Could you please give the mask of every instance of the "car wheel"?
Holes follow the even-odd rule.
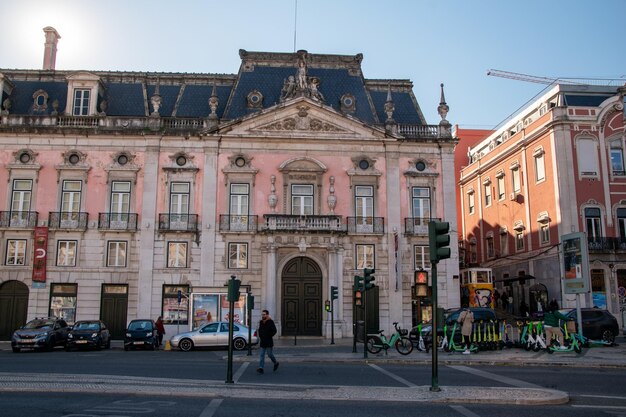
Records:
[[[14,353],[18,353],[22,350],[20,348],[16,347],[12,347],[13,354]]]
[[[613,344],[615,340],[615,334],[609,329],[604,329],[602,332],[601,336],[601,340],[606,343],[609,344]]]
[[[51,351],[53,350],[56,344],[56,342],[54,336],[50,338],[46,347],[46,350]]]
[[[182,339],[179,343],[179,346],[180,350],[187,352],[192,350],[194,346],[193,343],[194,342],[190,339],[184,338],[186,339]]]
[[[233,340],[233,348],[236,350],[241,350],[245,349],[246,345],[247,345],[245,339],[241,338],[237,338]]]

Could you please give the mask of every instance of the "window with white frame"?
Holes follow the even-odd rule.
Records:
[[[374,192],[372,186],[365,186],[361,185],[355,187],[355,216],[358,218],[372,218],[374,215]]]
[[[290,212],[294,215],[314,215],[314,195],[313,197],[314,187],[312,184],[293,184],[291,187],[292,211]]]
[[[12,213],[26,212],[30,211],[32,195],[32,180],[20,179],[14,179],[12,186],[13,187],[11,197],[11,209]]]
[[[89,115],[90,93],[91,93],[89,89],[75,89],[74,92],[73,115],[76,116],[85,116]]]
[[[127,241],[108,241],[107,262],[107,267],[125,267],[127,260]]]
[[[170,215],[189,215],[190,195],[190,183],[186,182],[172,182],[170,189]]]
[[[248,218],[250,201],[249,188],[250,190],[249,184],[233,184],[230,184],[229,220],[230,230],[241,230],[245,231],[248,230],[249,216]]]
[[[494,258],[495,256],[494,238],[493,235],[490,235],[486,237],[487,255],[488,258]]]
[[[468,208],[469,214],[473,214],[475,211],[475,196],[473,191],[468,193]]]
[[[511,170],[512,178],[512,187],[513,191],[517,193],[520,192],[521,188],[520,172],[519,165],[515,165]]]
[[[591,138],[581,138],[576,143],[576,150],[578,163],[579,173],[582,176],[596,176],[598,173],[598,158],[596,141]]]
[[[82,188],[82,181],[78,180],[64,180],[62,184],[61,212],[61,220],[76,220],[76,214],[80,212]]]
[[[484,184],[484,194],[485,206],[490,206],[492,202],[492,195],[491,182],[488,182]]]
[[[248,266],[248,243],[228,243],[228,267],[231,269],[246,269]]]
[[[617,140],[610,141],[610,154],[612,171],[614,176],[626,176],[626,171],[624,163],[624,156],[623,151],[622,140],[621,139]]]
[[[167,264],[168,268],[187,268],[187,242],[168,242]]]
[[[535,177],[536,182],[539,182],[545,180],[545,161],[543,148],[538,150],[534,154]]]
[[[497,177],[497,185],[498,199],[500,200],[504,200],[505,198],[506,193],[505,184],[505,179],[503,174],[498,176]]]
[[[356,269],[370,268],[373,269],[375,268],[374,252],[374,245],[364,244],[356,244]]]
[[[430,219],[431,215],[430,211],[431,205],[430,188],[426,187],[412,187],[412,214],[414,219],[420,219],[420,224],[426,224]]]
[[[516,251],[523,251],[525,246],[524,243],[524,237],[523,230],[516,230],[515,233]]]
[[[127,216],[130,210],[131,183],[128,181],[113,181],[111,185],[111,193],[110,208],[111,220],[119,221],[128,220]]]
[[[540,242],[542,245],[551,243],[550,242],[550,228],[548,223],[540,223],[539,227],[540,227],[539,233],[540,237]]]
[[[616,212],[618,229],[620,241],[621,244],[626,243],[626,208],[617,208]]]
[[[76,259],[77,241],[73,240],[59,240],[57,244],[57,260],[56,265],[66,267],[72,267],[76,266]]]
[[[602,226],[601,219],[601,212],[600,208],[596,207],[588,207],[584,210],[586,229],[588,239],[597,239],[603,237],[601,226]]]
[[[6,251],[5,264],[14,266],[21,265],[25,265],[26,255],[26,245],[27,241],[19,239],[9,239],[7,242],[7,247]]]
[[[430,253],[429,246],[420,245],[416,245],[414,248],[414,254],[415,264],[414,266],[415,270],[423,269],[426,270],[431,268]]]

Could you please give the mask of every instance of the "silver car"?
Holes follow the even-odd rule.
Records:
[[[203,324],[197,329],[192,331],[178,334],[172,337],[170,341],[172,348],[178,348],[183,351],[189,351],[197,347],[228,347],[228,322],[212,322]],[[248,345],[248,327],[235,323],[233,326],[233,349],[238,350],[245,349]],[[258,339],[256,331],[252,331],[252,345],[258,344]]]

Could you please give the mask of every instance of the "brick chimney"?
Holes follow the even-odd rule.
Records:
[[[56,55],[57,49],[57,45],[58,41],[61,37],[56,30],[52,27],[48,26],[43,29],[46,38],[44,54],[43,67],[44,70],[55,70]]]

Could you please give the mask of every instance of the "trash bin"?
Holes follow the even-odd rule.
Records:
[[[357,342],[364,342],[365,338],[365,322],[361,320],[360,320],[356,322],[356,338]]]

